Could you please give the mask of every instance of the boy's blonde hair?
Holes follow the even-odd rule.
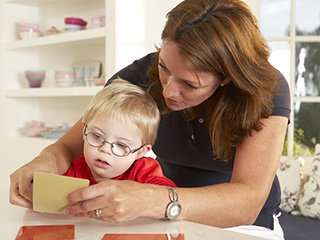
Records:
[[[115,80],[97,93],[97,95],[92,99],[87,108],[81,121],[85,124],[97,117],[114,118],[126,122],[133,122],[141,132],[142,140],[142,144],[154,144],[156,137],[160,119],[160,114],[157,105],[151,96],[145,91],[139,87],[119,78]]]

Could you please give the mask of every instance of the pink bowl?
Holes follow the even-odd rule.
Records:
[[[45,78],[46,74],[46,72],[42,70],[27,70],[24,72],[30,88],[37,88],[41,87],[42,84]]]
[[[87,23],[86,21],[80,18],[72,17],[66,17],[64,20],[65,24],[71,24],[80,26],[85,27],[86,27]]]

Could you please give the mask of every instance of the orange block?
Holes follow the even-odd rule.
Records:
[[[16,240],[74,240],[75,238],[75,229],[74,225],[35,225],[33,226],[22,226],[19,231],[15,239]]]
[[[161,233],[157,234],[149,233],[144,234],[130,233],[127,233],[123,234],[105,234],[102,240],[169,240],[167,239],[174,240],[184,240],[184,234],[178,233],[180,234],[169,234]]]

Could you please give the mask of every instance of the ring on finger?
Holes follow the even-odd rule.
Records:
[[[102,212],[102,208],[98,208],[100,209],[95,209],[94,212],[95,217],[97,218],[101,218]]]

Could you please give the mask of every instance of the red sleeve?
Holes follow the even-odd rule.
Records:
[[[134,180],[141,183],[148,183],[152,184],[163,185],[172,187],[176,187],[175,183],[169,179],[164,176],[161,167],[158,162],[154,159],[149,157],[143,157],[145,158],[138,159],[135,163],[128,176],[132,180]]]
[[[76,170],[77,166],[76,161],[78,161],[78,159],[76,159],[72,161],[71,165],[67,171],[63,174],[65,176],[76,177]]]

